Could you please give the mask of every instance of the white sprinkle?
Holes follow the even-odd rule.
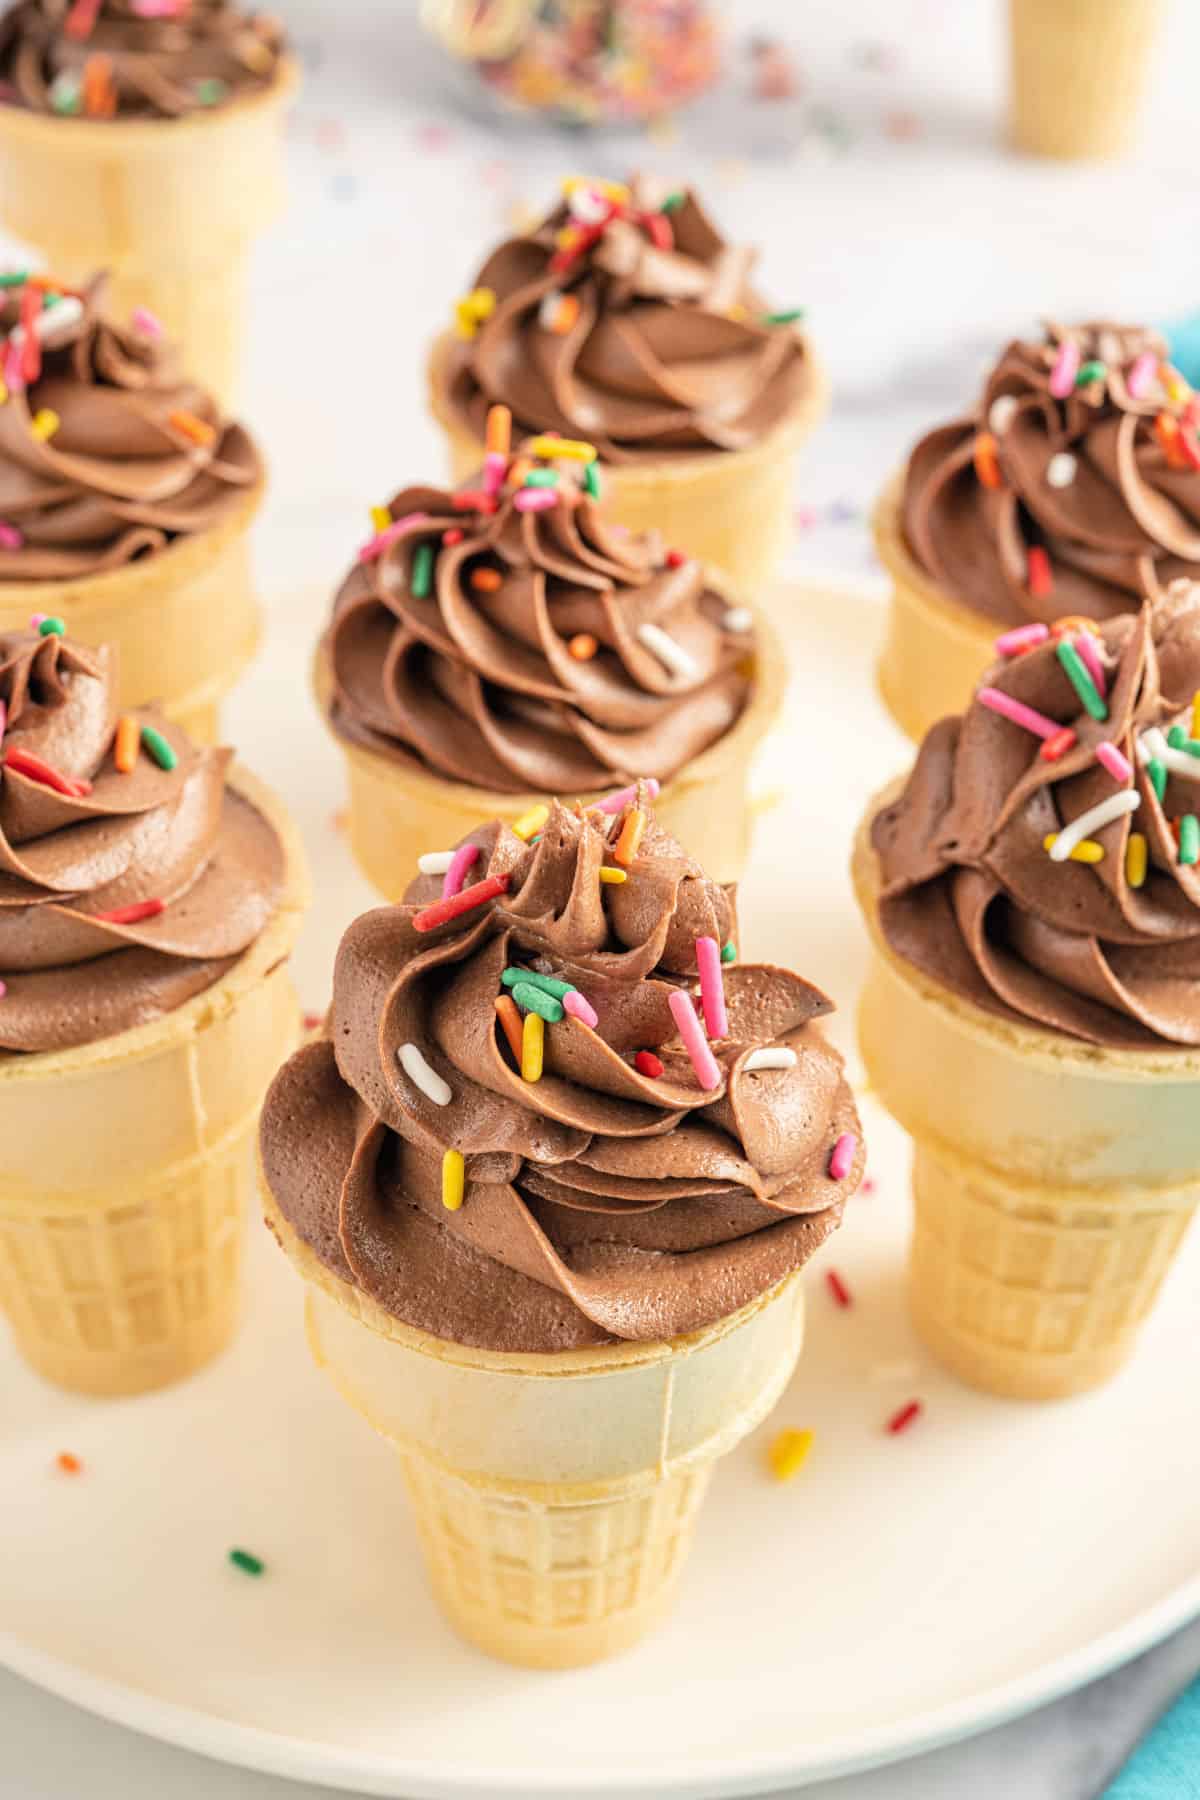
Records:
[[[568,199],[568,208],[574,218],[587,225],[602,224],[609,214],[609,204],[603,195],[596,190],[583,185],[573,188]]]
[[[429,875],[444,875],[449,869],[455,853],[452,851],[424,853],[418,857],[418,867],[421,873]]]
[[[553,331],[563,296],[559,290],[553,290],[544,296],[539,306],[538,316],[540,328],[547,331]]]
[[[1073,848],[1093,832],[1136,810],[1140,806],[1141,796],[1135,790],[1127,789],[1109,797],[1077,818],[1058,832],[1056,839],[1049,852],[1050,859],[1056,862],[1066,862]]]
[[[410,1042],[398,1047],[397,1056],[403,1070],[423,1094],[436,1105],[443,1106],[448,1105],[453,1097],[451,1088],[445,1081],[428,1063],[419,1048]]]
[[[1200,782],[1200,759],[1192,757],[1188,752],[1176,750],[1169,746],[1161,730],[1157,727],[1148,729],[1137,742],[1139,760],[1144,764],[1157,759],[1170,772],[1184,779]]]
[[[1056,489],[1064,489],[1072,485],[1075,480],[1078,466],[1076,457],[1068,452],[1059,452],[1052,456],[1046,466],[1045,477],[1048,485]]]
[[[785,1047],[769,1047],[756,1050],[751,1053],[742,1066],[742,1073],[752,1073],[766,1070],[789,1069],[795,1066],[797,1060],[795,1051]]]
[[[693,656],[657,625],[647,622],[639,626],[636,633],[638,641],[654,655],[670,673],[684,680],[697,680],[701,671]]]
[[[988,415],[989,428],[995,435],[1001,435],[1007,430],[1017,412],[1018,404],[1017,398],[1009,393],[998,396],[992,403]]]
[[[42,310],[34,317],[34,334],[42,342],[51,343],[70,332],[79,322],[83,315],[83,304],[77,297],[68,295],[62,297],[54,307]],[[18,347],[24,342],[25,332],[18,324],[9,335],[9,342]]]
[[[725,614],[722,621],[723,628],[729,633],[740,634],[747,632],[752,628],[754,621],[753,615],[749,608],[730,608]]]

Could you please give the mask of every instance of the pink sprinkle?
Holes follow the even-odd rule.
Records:
[[[607,814],[617,814],[627,806],[636,803],[637,795],[637,784],[633,784],[613,793],[594,803],[597,810]],[[659,781],[655,778],[647,778],[643,784],[646,796],[650,800],[656,799],[661,791]]]
[[[163,328],[160,321],[148,308],[139,305],[133,309],[131,316],[131,322],[134,328],[145,336],[156,339],[163,335]]]
[[[23,533],[15,526],[8,522],[0,521],[0,547],[10,550],[16,550],[22,548],[24,541]]]
[[[479,856],[479,845],[469,843],[460,846],[454,853],[450,864],[443,878],[442,896],[443,900],[456,896],[461,892],[467,874]]]
[[[669,1007],[701,1088],[710,1092],[721,1085],[722,1073],[705,1037],[690,996],[677,988],[669,997]]]
[[[405,516],[395,521],[383,531],[379,533],[360,549],[357,557],[360,562],[374,560],[384,553],[395,542],[412,528],[428,522],[428,515],[417,512]]]
[[[598,1023],[598,1015],[582,994],[573,990],[563,996],[562,1001],[565,1012],[590,1028],[595,1029]]]
[[[1132,398],[1139,399],[1143,397],[1157,372],[1158,360],[1153,352],[1147,351],[1140,354],[1131,366],[1126,377],[1126,388]]]
[[[22,350],[20,343],[14,343],[11,338],[4,356],[3,375],[4,384],[10,393],[23,392],[26,386],[23,370]]]
[[[2,980],[0,980],[0,998],[3,998],[7,991],[7,984]]]
[[[558,494],[554,489],[542,488],[523,488],[515,495],[514,504],[517,510],[524,513],[547,511],[556,507],[558,503]]]
[[[483,469],[483,488],[485,493],[493,495],[499,492],[503,484],[507,468],[507,457],[497,452],[490,452],[485,455]]]
[[[1107,697],[1107,678],[1099,656],[1096,639],[1090,632],[1079,632],[1073,640],[1074,646],[1088,671],[1102,700]]]
[[[0,740],[2,740],[7,727],[7,704],[2,700],[0,700]]]
[[[1097,745],[1096,750],[1097,760],[1118,784],[1124,785],[1132,779],[1133,769],[1129,761],[1115,744],[1106,741]]]
[[[1049,739],[1062,729],[1059,724],[1014,698],[992,687],[983,687],[977,694],[978,702],[988,709],[1044,739]]]
[[[852,1169],[858,1145],[857,1137],[850,1133],[845,1133],[837,1141],[831,1154],[828,1166],[829,1177],[836,1181],[843,1180]]]
[[[37,630],[45,619],[49,616],[43,613],[35,613],[31,615],[30,624],[32,629]]]
[[[1075,381],[1081,362],[1080,350],[1077,345],[1071,342],[1064,342],[1059,348],[1049,379],[1049,391],[1053,397],[1061,399],[1068,397],[1074,390]]]
[[[720,948],[715,938],[708,936],[696,938],[695,948],[700,977],[701,1001],[707,1033],[710,1039],[720,1039],[728,1036],[728,1021],[723,986],[723,974],[720,959]]]
[[[994,647],[997,654],[1006,657],[1019,655],[1045,642],[1050,636],[1049,626],[1041,623],[1034,623],[1013,629],[997,638]]]

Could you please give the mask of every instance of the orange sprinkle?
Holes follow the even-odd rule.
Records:
[[[534,466],[531,458],[527,456],[519,456],[510,465],[507,476],[507,481],[509,485],[515,488],[522,486],[526,477]]]
[[[644,810],[634,807],[627,812],[619,836],[613,849],[614,860],[627,869],[634,860],[644,832],[646,823],[646,816]]]
[[[140,727],[138,719],[132,715],[124,715],[118,720],[114,748],[114,762],[118,771],[124,774],[132,773],[137,763],[140,743]]]
[[[510,449],[512,416],[511,411],[506,405],[494,404],[488,410],[486,422],[486,449],[489,454],[497,454],[507,457]]]
[[[115,117],[117,105],[117,94],[112,78],[112,58],[101,54],[93,54],[86,59],[83,72],[83,100],[85,113],[90,117]]]
[[[573,294],[564,293],[560,295],[549,322],[549,328],[554,335],[565,335],[569,333],[577,321],[581,311],[579,299]]]
[[[1080,615],[1064,615],[1052,623],[1051,630],[1053,636],[1057,637],[1067,634],[1073,635],[1080,631],[1085,631],[1098,639],[1102,636],[1096,620]]]
[[[56,1466],[62,1473],[74,1475],[82,1472],[82,1464],[79,1458],[69,1451],[61,1451],[56,1458]]]
[[[975,471],[981,483],[989,489],[997,490],[1003,487],[1003,481],[997,457],[995,436],[987,431],[977,434],[974,441],[973,458]]]
[[[483,566],[472,570],[470,577],[470,585],[477,590],[483,592],[496,592],[502,587],[502,577],[499,571],[491,567]]]
[[[1155,432],[1160,446],[1166,456],[1169,466],[1174,469],[1186,469],[1189,465],[1182,448],[1179,422],[1167,412],[1160,412],[1155,418]]]
[[[598,648],[597,640],[592,634],[580,633],[570,639],[567,646],[569,653],[575,660],[584,661],[591,660],[596,655]]]
[[[523,1022],[522,1017],[514,1001],[507,995],[500,995],[495,1000],[495,1009],[509,1046],[517,1062],[519,1069],[523,1052]]]
[[[215,428],[189,411],[177,410],[170,414],[167,421],[170,426],[199,446],[209,446],[215,441],[217,434]]]

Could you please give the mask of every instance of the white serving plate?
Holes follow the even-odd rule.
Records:
[[[500,1796],[641,1800],[742,1794],[864,1768],[981,1730],[1103,1673],[1200,1612],[1200,1435],[1195,1431],[1200,1238],[1183,1255],[1131,1367],[1105,1391],[1070,1404],[1028,1408],[978,1397],[937,1372],[914,1341],[903,1308],[906,1142],[867,1101],[873,1185],[811,1274],[809,1346],[777,1416],[720,1469],[675,1615],[657,1636],[624,1658],[591,1670],[544,1676],[493,1665],[452,1638],[429,1600],[393,1460],[308,1364],[295,1279],[260,1230],[253,1233],[250,1319],[233,1352],[178,1390],[124,1403],[86,1404],[40,1386],[0,1343],[0,1662],[80,1705],[139,1730],[234,1763],[411,1800],[496,1800]],[[906,751],[873,702],[868,668],[878,612],[859,595],[795,590],[779,596],[797,664],[785,730],[764,761],[764,786],[778,785],[741,903],[745,951],[791,963],[837,996],[844,1045],[865,951],[845,872],[850,834],[865,796],[902,763]],[[238,697],[233,724],[247,759],[275,777],[302,822],[317,866],[318,902],[296,966],[306,1006],[322,1006],[338,930],[369,899],[329,821],[341,787],[337,761],[300,700],[305,627],[315,629],[324,603],[316,596],[289,610],[288,631]],[[764,1474],[764,1446],[780,1424],[814,1427],[817,1442],[803,1475],[785,1487]],[[883,1421],[910,1396],[924,1401],[925,1414],[905,1436],[887,1436]],[[256,1582],[225,1563],[234,1543],[260,1553],[269,1571]],[[853,1308],[836,1309],[821,1278],[832,1264],[853,1290]],[[77,1478],[54,1471],[61,1448],[83,1459]]]

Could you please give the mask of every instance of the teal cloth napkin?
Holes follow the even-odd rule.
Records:
[[[1099,1800],[1200,1800],[1200,1680],[1199,1676],[1144,1739],[1130,1760]]]
[[[1192,387],[1200,387],[1200,312],[1172,324],[1160,327],[1170,346],[1172,361]]]

